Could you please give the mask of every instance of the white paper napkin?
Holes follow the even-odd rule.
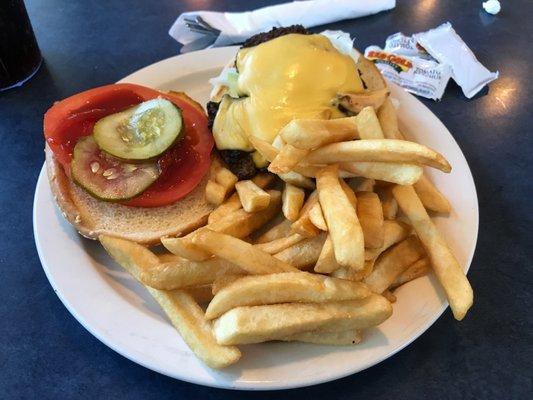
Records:
[[[182,52],[197,50],[202,48],[224,46],[242,42],[254,34],[269,30],[273,27],[289,26],[296,24],[300,24],[307,28],[337,21],[365,16],[394,8],[396,4],[396,0],[309,0],[305,1],[296,1],[258,9],[253,11],[238,13],[203,11],[188,12],[181,14],[169,30],[169,35],[184,45]],[[194,20],[199,17],[212,27],[220,31],[219,35],[192,31],[187,25],[187,20]]]

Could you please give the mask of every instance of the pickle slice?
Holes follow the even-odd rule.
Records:
[[[71,175],[74,181],[93,196],[101,200],[113,202],[127,200],[136,197],[149,187],[160,176],[160,170],[156,162],[149,162],[132,164],[120,160],[102,151],[98,146],[92,136],[87,136],[80,139],[75,146],[71,166]]]
[[[130,161],[148,160],[158,156],[168,149],[179,137],[183,126],[182,118],[180,109],[171,102],[162,98],[157,98],[142,103],[127,110],[104,117],[96,123],[93,129],[94,139],[100,148],[113,156]]]

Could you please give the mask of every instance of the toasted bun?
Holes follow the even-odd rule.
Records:
[[[162,207],[148,208],[132,207],[101,201],[94,198],[73,182],[65,173],[62,167],[58,162],[50,148],[46,146],[45,152],[48,177],[54,197],[63,215],[78,231],[82,235],[91,239],[96,239],[103,234],[134,241],[142,244],[151,245],[159,244],[162,236],[181,236],[205,224],[208,216],[214,207],[205,200],[205,188],[207,181],[207,175],[202,181],[197,188],[184,198],[174,204]]]

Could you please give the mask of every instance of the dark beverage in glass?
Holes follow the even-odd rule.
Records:
[[[21,85],[32,76],[38,69],[42,61],[42,59],[32,27],[24,4],[22,0],[0,0],[0,91]]]

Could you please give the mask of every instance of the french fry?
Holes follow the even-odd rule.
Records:
[[[264,158],[270,162],[272,162],[277,155],[279,151],[271,144],[265,141],[254,136],[250,136],[249,139],[250,142],[253,146]]]
[[[374,260],[366,260],[363,269],[364,270],[356,271],[350,268],[343,267],[336,270],[331,273],[330,272],[330,276],[338,278],[343,279],[354,281],[361,281],[371,274],[373,270],[374,264]]]
[[[366,107],[370,106],[376,109],[378,109],[389,96],[389,90],[386,88],[382,89],[367,91],[359,93],[339,93],[337,96],[337,100],[340,106],[347,110],[355,113],[359,113]]]
[[[381,203],[377,194],[372,192],[357,192],[357,215],[363,231],[365,248],[379,248],[383,246],[384,240],[384,229],[383,225],[384,221]]]
[[[433,150],[425,146],[410,141],[391,139],[370,139],[366,140],[359,140],[335,143],[327,145],[311,152],[303,161],[309,164],[320,164],[343,163],[367,161],[401,163],[427,165],[438,169],[444,172],[451,172],[451,167],[447,160],[440,154]],[[346,170],[344,165],[341,167]]]
[[[228,234],[240,238],[246,237],[272,219],[279,212],[281,205],[281,193],[278,191],[270,190],[269,192],[271,199],[269,205],[266,209],[253,213],[249,213],[242,209],[233,212],[218,220],[213,223],[203,227],[181,238],[161,238],[162,244],[171,252],[184,258],[196,261],[202,261],[210,257],[210,254],[203,251],[193,244],[192,239],[197,233],[207,229]]]
[[[243,344],[256,343],[283,338],[298,333],[311,331],[319,329],[324,332],[334,332],[367,328],[381,323],[392,314],[392,306],[383,296],[373,294],[361,300],[351,300],[339,302],[317,303],[296,303],[237,307],[225,313],[214,322],[213,329],[218,344]]]
[[[231,262],[250,274],[269,274],[273,273],[298,271],[297,269],[286,263],[280,260],[244,241],[226,234],[212,231],[207,229],[199,232],[192,238],[193,243],[198,246],[203,250]]]
[[[305,239],[286,249],[274,255],[274,257],[300,269],[316,263],[318,259],[326,237],[327,236],[323,233],[314,237]]]
[[[262,234],[257,238],[255,242],[256,244],[265,243],[273,241],[277,239],[283,238],[289,235],[291,231],[291,225],[292,225],[291,221],[284,219],[283,221],[275,225],[271,228]]]
[[[393,289],[402,285],[410,281],[425,275],[428,273],[431,268],[431,264],[428,257],[423,257],[409,266],[404,272],[397,277],[395,281],[391,284],[390,288]]]
[[[417,181],[408,183],[394,182],[403,185],[414,185],[415,190],[426,209],[442,213],[449,213],[451,210],[451,205],[447,199],[433,184],[425,175],[421,175]],[[390,100],[386,100],[378,112],[378,117],[386,138],[405,140],[404,136],[399,129],[396,111]]]
[[[319,200],[333,245],[335,257],[340,266],[350,267],[356,270],[361,270],[364,266],[364,240],[362,230],[360,225],[354,208],[351,204],[341,185],[337,176],[338,167],[334,165],[325,168],[317,175],[317,188]]]
[[[343,179],[339,179],[339,184],[340,182],[341,187],[353,208],[356,210],[357,204],[357,198],[354,191]]]
[[[239,198],[244,210],[247,212],[256,212],[267,208],[270,202],[270,195],[250,180],[244,180],[236,183],[235,188],[239,196]]]
[[[215,340],[210,324],[205,318],[203,311],[190,294],[183,290],[174,290],[170,291],[155,289],[145,285],[149,292],[159,304],[170,320],[172,324],[179,332],[185,342],[198,357],[209,366],[213,368],[222,368],[237,362],[241,355],[240,351],[234,347],[221,346]],[[158,263],[158,258],[148,250],[144,248],[123,246],[126,241],[107,236],[101,235],[99,239],[112,258],[134,277],[142,283],[139,278],[141,271],[140,265],[146,263]]]
[[[315,183],[310,179],[304,176],[299,173],[294,171],[290,171],[289,173],[283,173],[278,175],[281,179],[287,183],[303,188],[308,189],[315,189]]]
[[[212,294],[215,295],[221,290],[225,287],[239,279],[240,279],[245,276],[247,276],[247,274],[229,274],[227,275],[223,275],[219,277],[213,282],[212,287]]]
[[[236,307],[286,303],[321,303],[333,301],[353,300],[365,298],[371,295],[371,291],[364,284],[305,272],[289,272],[266,275],[246,276],[233,282],[219,291],[209,305],[206,311],[206,318],[213,319]]]
[[[110,255],[139,281],[148,286],[163,290],[170,290],[210,284],[219,277],[226,274],[244,273],[241,269],[235,265],[224,260],[214,258],[200,262],[190,261],[174,255],[166,255],[158,257],[145,247],[137,243],[122,239],[105,236],[101,236],[100,241]]]
[[[290,221],[295,221],[297,220],[303,205],[305,197],[305,193],[302,189],[295,186],[287,183],[283,191],[282,196],[282,211],[285,217]]]
[[[398,123],[396,111],[390,99],[386,99],[378,110],[377,115],[385,138],[391,139],[395,139],[404,140],[403,136],[400,132],[398,127]]]
[[[215,339],[211,328],[211,324],[206,320],[201,308],[190,294],[182,290],[168,291],[164,291],[147,287],[148,291],[161,307],[170,320],[172,324],[178,331],[185,342],[198,358],[212,368],[224,368],[238,361],[241,355],[240,351],[236,347],[219,345]]]
[[[311,223],[319,229],[323,231],[327,231],[327,225],[323,215],[321,207],[319,202],[317,202],[310,208],[308,216]]]
[[[277,155],[272,161],[268,168],[270,172],[278,174],[288,173],[303,159],[309,154],[309,150],[300,149],[289,144],[285,144],[281,149]]]
[[[404,271],[413,263],[426,255],[424,249],[417,236],[411,236],[386,251],[377,259],[372,272],[364,281],[375,293],[381,293],[387,289],[396,279]]]
[[[402,223],[398,221],[390,221],[386,220],[383,224],[384,238],[383,244],[380,248],[374,249],[365,249],[365,260],[375,260],[382,253],[390,247],[395,244],[403,240],[410,234],[411,228],[406,224]]]
[[[447,198],[443,195],[425,175],[422,175],[418,181],[413,184],[413,187],[425,208],[436,212],[443,213],[449,213],[451,210],[451,205]]]
[[[256,244],[255,247],[269,254],[274,254],[278,253],[295,244],[303,240],[306,237],[296,233],[289,236],[277,239],[273,241],[264,243]]]
[[[348,118],[326,119],[294,119],[281,129],[280,136],[284,139],[286,143],[300,149],[311,150],[322,146],[326,144],[355,139],[358,137],[357,128],[358,126],[356,117],[346,117]]]
[[[278,134],[274,139],[272,143],[272,146],[278,151],[282,150],[281,149],[285,144],[285,143],[282,137]]]
[[[212,161],[211,166],[210,180],[214,181],[222,186],[226,191],[226,193],[230,192],[233,188],[238,179],[230,170],[223,166],[219,159],[215,157]]]
[[[224,217],[232,212],[242,208],[242,205],[239,198],[238,194],[234,192],[225,202],[221,204],[214,210],[210,214],[208,218],[208,224],[214,223],[215,221]],[[252,180],[256,185],[263,189],[267,188],[274,181],[275,175],[270,174],[266,173],[260,173],[255,176]]]
[[[339,164],[339,168],[350,173],[361,177],[385,181],[402,185],[408,185],[417,182],[423,174],[423,168],[420,166],[412,164],[400,163],[378,162],[366,162],[344,162]]]
[[[316,191],[313,191],[309,196],[302,208],[298,219],[294,222],[292,224],[291,228],[292,232],[297,233],[306,237],[316,236],[319,232],[316,226],[311,222],[310,218],[309,213],[312,208],[318,201],[318,195]]]
[[[329,235],[328,235],[325,241],[318,259],[313,270],[318,273],[324,273],[326,274],[332,272],[342,267],[336,262],[333,246],[333,244]]]
[[[357,129],[360,139],[383,139],[384,137],[378,118],[375,111],[373,107],[364,107],[361,111],[356,118]]]
[[[220,184],[214,181],[209,180],[206,185],[205,192],[206,200],[210,203],[214,205],[219,205],[223,203],[227,193],[226,189]]]
[[[390,303],[395,303],[397,300],[396,296],[390,291],[389,290],[385,290],[382,294]]]
[[[473,291],[462,269],[443,238],[431,220],[416,193],[411,186],[397,186],[393,189],[393,193],[401,209],[409,219],[415,231],[426,249],[434,271],[439,281],[444,289],[454,316],[458,320],[462,320],[473,303]]]
[[[291,342],[294,341],[325,345],[334,345],[341,346],[359,344],[362,340],[362,335],[360,330],[347,330],[349,331],[331,332],[325,332],[317,331],[303,332],[280,338],[278,340]]]

